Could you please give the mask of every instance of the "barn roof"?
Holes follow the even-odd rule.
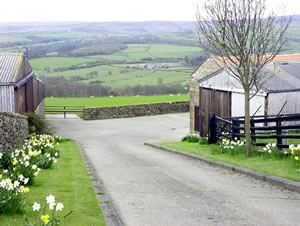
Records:
[[[270,93],[279,92],[283,92],[300,91],[300,54],[290,54],[286,55],[280,55],[275,58],[272,63],[267,64],[262,70],[261,73],[265,73],[267,72],[270,77],[263,86],[262,88],[265,92]],[[199,84],[221,73],[224,70],[220,69],[213,72],[198,80]],[[197,69],[201,71],[201,68]]]
[[[23,54],[22,52],[20,53],[0,53],[0,84],[10,84],[15,82],[15,79],[20,67],[20,65],[22,65],[23,58]]]
[[[275,92],[281,92],[296,91],[300,90],[300,61],[286,61],[284,62],[280,62],[272,63],[268,65],[264,68],[262,74],[265,70],[266,71],[272,74],[271,78],[267,80],[265,84],[263,86],[264,91],[268,93]],[[275,68],[274,66],[275,63]]]

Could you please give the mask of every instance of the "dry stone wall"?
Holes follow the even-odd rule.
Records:
[[[83,112],[85,112],[83,116],[84,120],[99,120],[104,119],[123,118],[143,116],[148,116],[161,114],[178,113],[189,112],[189,101],[179,101],[177,102],[154,103],[148,104],[131,105],[117,106],[106,107],[96,108],[85,108]]]
[[[28,124],[27,117],[17,114],[4,112],[0,112],[0,152],[9,151],[13,150],[13,149],[19,145],[27,138],[28,134]]]

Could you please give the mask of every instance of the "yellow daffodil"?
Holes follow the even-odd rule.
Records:
[[[48,214],[43,215],[41,216],[41,220],[46,224],[48,224],[50,217]]]
[[[28,193],[30,189],[28,188],[24,188],[24,193]]]
[[[13,165],[16,165],[17,163],[17,161],[15,159],[13,162]]]
[[[297,156],[295,156],[295,160],[297,160],[298,162],[299,158],[298,156]]]
[[[291,154],[294,155],[294,151],[292,151]]]

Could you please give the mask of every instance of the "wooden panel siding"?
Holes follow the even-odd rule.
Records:
[[[199,109],[200,117],[199,121],[200,127],[200,136],[205,137],[203,136],[207,136],[208,132],[208,116],[209,112],[215,112],[217,116],[224,117],[230,117],[231,115],[231,93],[229,92],[222,91],[205,88],[200,88],[199,105]]]

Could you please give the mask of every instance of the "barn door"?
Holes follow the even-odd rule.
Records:
[[[199,111],[199,124],[200,136],[205,137],[208,133],[208,116],[209,112],[215,112],[217,116],[222,117],[230,117],[231,115],[231,92],[227,92],[223,91],[210,89],[206,88],[200,88]]]

